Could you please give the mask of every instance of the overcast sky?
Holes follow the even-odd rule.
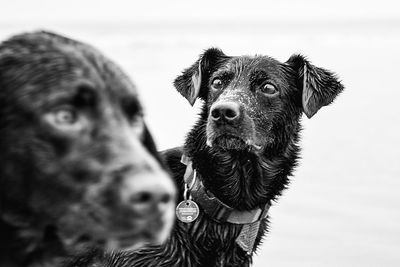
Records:
[[[183,19],[192,20],[233,20],[237,19],[264,20],[297,20],[302,19],[306,20],[325,19],[331,20],[354,19],[373,19],[396,20],[400,19],[399,1],[395,0],[371,1],[360,1],[338,0],[332,1],[310,0],[296,1],[292,0],[268,1],[259,0],[243,1],[227,1],[205,0],[200,1],[182,0],[156,1],[152,0],[140,1],[131,1],[115,0],[111,1],[95,0],[73,0],[65,1],[43,0],[32,1],[28,0],[12,0],[2,4],[0,12],[0,23],[33,20],[74,20],[80,21],[93,20],[114,20],[145,21],[158,20],[179,21]]]

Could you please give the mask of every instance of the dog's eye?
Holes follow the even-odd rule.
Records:
[[[130,120],[134,120],[137,117],[143,116],[143,111],[139,101],[137,98],[138,97],[125,97],[122,101],[122,108]]]
[[[58,124],[62,124],[64,125],[68,124],[72,124],[76,122],[77,118],[77,112],[72,109],[63,108],[56,111],[55,110],[54,118],[54,122]]]
[[[265,93],[263,94],[273,95],[277,93],[278,92],[275,86],[269,83],[264,84],[261,88],[261,92]]]
[[[218,90],[222,89],[223,85],[223,83],[221,79],[217,78],[213,80],[211,86],[214,90]]]
[[[48,112],[44,115],[43,119],[52,126],[59,130],[71,132],[72,131],[78,131],[87,124],[84,116],[80,115],[77,110],[70,106],[63,106],[54,109]]]

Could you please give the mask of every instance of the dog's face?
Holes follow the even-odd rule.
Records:
[[[206,134],[208,146],[224,150],[243,151],[252,151],[258,154],[268,151],[279,150],[278,146],[285,147],[292,137],[293,133],[299,130],[298,123],[303,110],[309,118],[314,115],[320,107],[329,104],[342,89],[342,87],[333,74],[323,69],[315,67],[301,56],[292,56],[287,62],[283,63],[266,56],[250,56],[228,57],[219,50],[215,49],[208,49],[196,63],[175,80],[175,87],[193,104],[196,98],[200,97],[206,102],[207,112]]]
[[[48,229],[54,229],[65,245],[77,248],[78,244],[91,245],[96,244],[111,248],[126,248],[145,242],[160,242],[166,239],[172,226],[174,217],[175,187],[159,160],[153,141],[146,127],[136,89],[127,77],[111,62],[90,46],[50,33],[38,32],[14,37],[0,44],[0,132],[1,218],[5,223],[28,230],[32,236],[42,234]]]
[[[227,61],[211,74],[208,85],[209,91],[207,98],[207,103],[209,107],[209,115],[207,125],[207,145],[216,146],[226,150],[252,150],[256,152],[261,151],[275,142],[278,134],[275,129],[281,120],[285,120],[287,116],[287,111],[291,109],[290,90],[294,80],[288,79],[288,71],[280,66],[279,62],[267,57],[237,57]],[[291,115],[298,116],[295,111]]]

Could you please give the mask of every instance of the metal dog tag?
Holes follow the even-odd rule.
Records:
[[[197,219],[197,218],[199,214],[199,208],[198,206],[194,201],[190,200],[184,200],[177,205],[176,210],[176,215],[179,220],[185,223],[190,223]]]

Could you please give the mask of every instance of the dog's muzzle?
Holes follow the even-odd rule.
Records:
[[[246,150],[251,149],[254,145],[254,124],[247,114],[245,110],[238,101],[220,101],[213,104],[210,109],[207,126],[207,145],[211,147],[216,146],[226,150]]]

